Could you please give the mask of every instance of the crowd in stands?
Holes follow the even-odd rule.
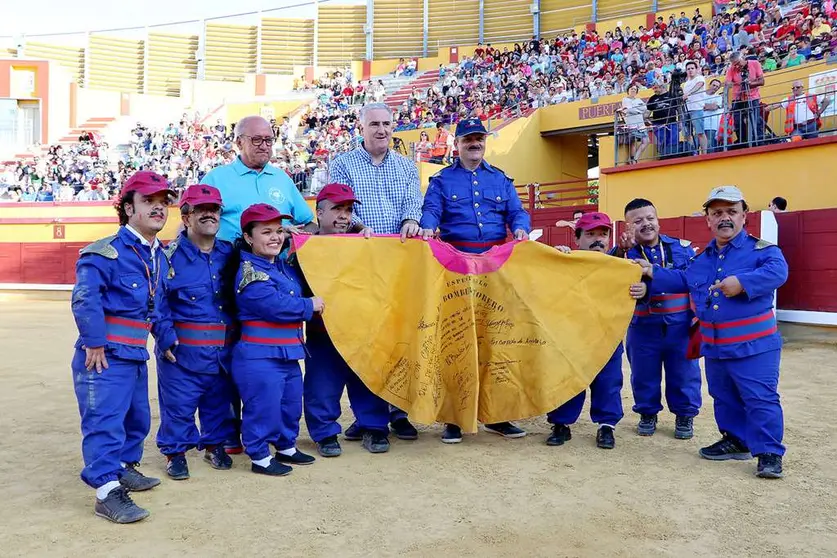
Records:
[[[431,128],[438,122],[453,124],[465,117],[476,116],[482,119],[511,117],[539,107],[614,94],[625,94],[632,83],[650,89],[657,83],[669,83],[675,71],[685,72],[688,61],[696,61],[699,76],[722,76],[728,67],[731,53],[742,48],[758,60],[765,72],[825,59],[837,51],[837,11],[834,0],[824,2],[801,0],[789,2],[772,0],[755,2],[745,0],[719,4],[718,14],[705,16],[696,8],[690,18],[684,10],[667,18],[659,17],[652,27],[619,28],[600,34],[595,31],[565,34],[551,39],[537,39],[500,49],[480,44],[473,55],[464,57],[454,68],[440,67],[440,81],[426,91],[415,90],[399,109],[397,117],[399,129]]]
[[[635,103],[634,127],[643,128],[639,114],[654,109],[635,100],[640,89],[653,88],[658,96],[667,90],[672,77],[693,63],[698,76],[720,76],[728,70],[731,54],[742,51],[768,72],[826,58],[837,53],[837,9],[834,1],[734,0],[716,4],[716,15],[704,15],[696,8],[690,18],[684,11],[657,20],[652,27],[618,28],[600,35],[595,31],[575,32],[548,39],[536,39],[500,49],[481,44],[457,64],[440,67],[440,79],[425,91],[415,88],[394,114],[396,131],[427,128],[415,146],[416,160],[448,161],[452,153],[441,125],[454,125],[464,117],[510,118],[539,107],[614,94],[628,94],[623,105],[627,112]],[[158,130],[136,124],[127,153],[114,162],[108,160],[108,145],[94,134],[84,134],[75,145],[51,147],[45,156],[0,167],[0,201],[92,201],[112,198],[133,170],[145,169],[160,172],[179,190],[199,181],[207,171],[234,158],[233,127],[219,120],[212,125],[184,114],[180,120]],[[327,180],[327,163],[332,156],[357,146],[359,105],[386,100],[384,82],[379,79],[356,82],[350,68],[326,74],[312,83],[298,78],[294,89],[317,92],[317,101],[297,122],[285,117],[275,122],[274,163],[286,170],[301,191],[317,191]],[[637,131],[631,157],[632,161],[651,139],[664,145],[667,140],[656,131],[652,136]],[[399,61],[393,76],[412,76],[416,71],[415,60]],[[707,79],[706,94],[717,96],[720,84]],[[712,151],[711,138],[708,145],[695,145],[699,151]]]

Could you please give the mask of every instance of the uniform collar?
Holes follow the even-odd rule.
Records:
[[[191,261],[193,261],[202,254],[202,253],[194,243],[189,239],[186,231],[185,230],[178,236],[178,250],[182,250]],[[223,241],[216,237],[211,254],[214,254],[218,252],[226,253],[227,248]]]
[[[249,173],[253,173],[260,174],[259,172],[246,166],[241,160],[240,156],[237,156],[231,164],[232,166],[239,176],[242,176]],[[267,174],[275,175],[278,170],[269,163],[267,163],[261,172]]]
[[[475,170],[482,169],[486,170],[490,172],[495,172],[495,169],[483,159]],[[469,170],[462,166],[459,158],[457,158],[451,166],[453,168],[461,168],[467,172],[474,172]]]
[[[153,244],[148,242],[142,235],[131,226],[127,224],[123,226],[123,230],[130,234],[127,236],[133,240],[139,241],[140,244],[144,246],[150,247],[153,251],[160,247],[160,243],[159,239],[155,237]]]
[[[659,237],[660,243],[671,244],[677,242],[673,238],[663,234],[660,234]]]
[[[242,251],[241,254],[242,261],[250,261],[257,267],[264,270],[268,270],[272,269],[276,267],[280,260],[279,256],[276,257],[273,263],[266,259],[251,252]]]
[[[739,234],[730,241],[727,245],[736,248],[740,248],[743,246],[745,239],[748,235],[746,229],[742,229]],[[707,249],[710,249],[716,252],[720,252],[719,248],[718,250],[716,239],[715,241],[714,237],[707,247]]]

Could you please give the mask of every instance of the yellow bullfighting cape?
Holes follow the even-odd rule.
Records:
[[[331,339],[346,362],[374,393],[407,412],[412,420],[427,424],[437,421],[458,424],[465,432],[476,432],[477,422],[492,423],[529,417],[549,412],[587,388],[621,342],[635,307],[628,287],[639,280],[640,268],[630,262],[593,252],[562,253],[542,244],[529,241],[499,245],[483,254],[465,254],[440,241],[412,239],[403,244],[398,237],[363,238],[356,236],[331,236],[294,236],[294,246],[300,266],[313,292],[325,300],[324,322]]]

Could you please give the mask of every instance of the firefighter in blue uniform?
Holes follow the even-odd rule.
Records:
[[[321,316],[316,315],[307,325],[307,346],[310,352],[306,360],[304,383],[304,411],[307,428],[312,439],[317,445],[318,452],[324,457],[337,457],[343,452],[336,436],[342,431],[337,421],[341,414],[341,399],[344,389],[348,390],[349,401],[356,418],[353,428],[361,436],[363,448],[372,453],[383,453],[389,451],[388,428],[390,415],[388,403],[372,393],[341,357],[329,337]],[[333,183],[325,186],[317,195],[316,211],[319,230],[316,234],[343,234],[349,232],[352,226],[353,204],[358,203],[352,190],[348,185]],[[371,229],[362,229],[364,234],[371,237]]]
[[[628,332],[626,349],[631,368],[631,382],[634,399],[633,411],[641,415],[636,431],[641,437],[655,434],[659,412],[663,409],[661,402],[662,371],[665,366],[666,400],[669,409],[675,416],[675,439],[690,439],[694,436],[693,421],[701,406],[701,375],[698,360],[687,358],[691,324],[695,319],[690,306],[688,290],[684,288],[679,292],[660,291],[651,284],[648,303],[638,303]],[[633,259],[641,259],[668,269],[685,270],[695,253],[690,242],[660,234],[656,209],[650,201],[641,198],[632,200],[625,207],[626,231],[622,235],[615,253]]]
[[[222,291],[222,271],[232,251],[232,244],[215,238],[219,228],[222,203],[220,192],[216,188],[206,185],[192,185],[184,192],[179,203],[185,230],[164,250],[172,270],[172,278],[167,282],[166,297],[170,315],[160,324],[167,337],[174,335],[178,341],[172,362],[157,351],[158,386],[160,415],[160,425],[157,435],[157,446],[167,458],[167,473],[173,480],[189,479],[186,451],[196,448],[205,450],[204,458],[214,469],[225,470],[232,468],[232,460],[224,451],[223,443],[236,435],[230,395],[230,338],[234,330],[233,321],[227,310]],[[196,410],[200,416],[200,432],[195,423]]]
[[[688,288],[700,326],[701,341],[700,350],[704,359],[709,392],[714,401],[715,420],[722,435],[722,440],[700,450],[700,455],[709,460],[750,459],[753,455],[758,457],[757,476],[764,478],[782,477],[783,435],[783,415],[778,389],[782,342],[773,308],[774,293],[787,279],[788,267],[781,250],[775,245],[747,234],[745,227],[747,204],[740,190],[732,185],[713,189],[704,205],[708,225],[715,237],[704,250],[695,257],[685,271],[664,268],[637,259],[657,291],[678,292]]]
[[[612,450],[615,446],[614,428],[624,416],[621,395],[623,380],[622,366],[623,344],[620,342],[614,353],[590,385],[591,400],[590,409],[591,420],[599,425],[596,439],[598,448]],[[585,214],[577,221],[575,229],[577,249],[606,253],[611,243],[612,222],[606,214],[597,212]],[[576,422],[581,414],[586,394],[585,390],[556,409],[547,414],[548,422],[552,424],[552,432],[545,444],[552,446],[561,446],[572,438],[570,426]],[[629,294],[634,300],[641,301],[647,296],[648,288],[644,281],[630,286]],[[568,254],[571,250],[565,246],[558,246],[559,250]]]
[[[432,176],[424,200],[420,225],[422,236],[427,239],[436,235],[461,251],[472,253],[480,253],[505,242],[510,230],[515,240],[526,240],[531,229],[530,217],[524,209],[511,179],[501,170],[488,164],[484,159],[487,132],[479,118],[471,118],[462,121],[457,125],[455,143],[460,157],[452,164]],[[519,438],[525,436],[526,432],[508,421],[495,424],[485,424],[485,430],[509,438]],[[461,430],[458,425],[447,424],[441,440],[446,443],[457,443],[462,441]]]
[[[170,270],[156,234],[164,227],[168,214],[168,206],[174,195],[164,177],[152,172],[136,172],[124,185],[117,205],[120,227],[115,235],[102,239],[82,249],[76,265],[76,282],[72,295],[72,311],[79,331],[71,366],[81,420],[83,461],[82,480],[96,490],[95,514],[117,523],[131,523],[144,519],[150,513],[134,503],[127,491],[146,491],[158,485],[159,479],[146,477],[136,470],[142,457],[144,441],[149,432],[151,419],[148,395],[147,340],[150,331],[154,335],[159,346],[168,349],[174,345],[176,339],[162,337],[156,327],[165,313],[164,285]],[[171,351],[165,350],[166,358],[173,358]]]
[[[280,256],[287,237],[282,221],[291,217],[282,214],[271,205],[259,203],[248,207],[242,214],[240,220],[242,236],[237,239],[228,267],[236,269],[235,278],[229,287],[235,289],[234,299],[241,330],[240,338],[233,350],[232,365],[233,377],[243,404],[241,432],[245,450],[252,461],[251,470],[256,473],[277,476],[286,475],[292,471],[291,465],[306,465],[314,462],[314,457],[299,451],[296,446],[302,412],[303,382],[299,361],[307,356],[303,340],[302,323],[325,309],[320,297],[303,298],[299,280],[294,269]],[[275,456],[270,456],[270,443],[277,449]]]

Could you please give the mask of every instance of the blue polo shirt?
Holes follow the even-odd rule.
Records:
[[[223,204],[218,238],[232,242],[240,233],[240,217],[242,212],[250,206],[257,203],[267,203],[275,207],[282,213],[292,215],[294,225],[304,225],[314,220],[313,212],[288,175],[282,170],[269,164],[260,172],[249,168],[237,157],[232,163],[213,169],[203,178],[202,183],[216,187],[221,193]]]

